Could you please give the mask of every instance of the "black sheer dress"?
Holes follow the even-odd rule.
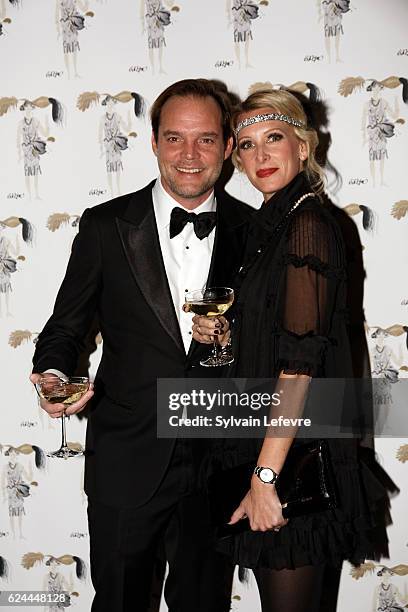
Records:
[[[300,173],[252,217],[245,258],[238,278],[233,341],[235,363],[229,369],[229,377],[274,378],[281,372],[307,374],[313,377],[353,377],[347,322],[347,286],[345,253],[341,233],[330,211],[315,197],[308,197],[292,212],[293,205],[303,195],[312,191],[304,173]],[[339,568],[345,559],[354,564],[388,555],[388,543],[385,526],[390,522],[388,492],[362,457],[357,439],[328,439],[340,502],[336,509],[291,519],[279,532],[247,532],[221,540],[220,548],[231,556],[234,562],[246,568],[293,569],[308,565],[328,564]],[[252,459],[256,461],[262,440],[224,440],[216,445],[213,461],[225,469]]]

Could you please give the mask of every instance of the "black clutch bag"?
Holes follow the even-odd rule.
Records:
[[[300,516],[333,508],[337,505],[335,482],[330,461],[329,449],[325,440],[317,440],[294,445],[290,450],[276,484],[277,492],[282,505],[282,513],[285,518]],[[250,488],[250,482],[255,467],[255,463],[246,463],[224,471],[217,472],[209,477],[208,484],[208,490],[211,516],[218,537],[224,537],[250,530],[249,519],[243,519],[231,526],[227,524],[232,514]]]

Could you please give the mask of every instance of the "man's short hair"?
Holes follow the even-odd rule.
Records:
[[[160,94],[151,107],[150,113],[152,130],[157,143],[162,108],[169,99],[175,96],[186,97],[197,97],[202,98],[209,97],[213,98],[219,107],[221,112],[221,121],[223,136],[225,144],[232,135],[231,121],[232,111],[229,93],[225,84],[219,81],[200,78],[198,79],[187,79],[181,80],[171,85]]]

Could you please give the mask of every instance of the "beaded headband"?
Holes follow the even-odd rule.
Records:
[[[239,122],[234,131],[236,137],[242,129],[250,125],[260,122],[276,120],[285,122],[285,123],[301,128],[305,128],[305,124],[302,122],[290,116],[284,114],[276,113],[270,113],[266,114],[259,114],[245,119]]]

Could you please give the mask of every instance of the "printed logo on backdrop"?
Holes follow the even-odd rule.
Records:
[[[350,10],[350,0],[317,0],[318,10],[318,18],[319,22],[323,21],[324,33],[326,56],[329,63],[331,63],[333,51],[335,52],[335,56],[336,62],[341,62],[340,51],[340,44],[341,38],[344,34],[343,23],[343,18]]]
[[[100,115],[97,137],[100,150],[100,157],[105,159],[105,166],[109,188],[112,196],[121,195],[121,178],[124,168],[122,157],[124,152],[129,148],[129,139],[137,137],[137,133],[132,130],[132,114],[138,118],[144,116],[146,104],[142,96],[134,92],[124,91],[114,95],[108,93],[86,92],[79,95],[77,102],[77,107],[80,111],[84,112],[99,104],[107,110]],[[122,116],[122,108],[127,105],[127,119]],[[133,107],[133,113],[130,107],[129,102]]]
[[[69,554],[65,554],[59,557],[52,555],[39,552],[29,552],[23,555],[21,563],[22,567],[28,570],[40,567],[42,573],[38,577],[39,581],[37,586],[38,590],[47,591],[55,595],[64,593],[68,593],[68,600],[61,604],[48,607],[50,611],[59,610],[74,604],[74,599],[80,598],[80,593],[77,587],[86,580],[87,572],[87,567],[85,562],[80,558],[74,555]],[[75,577],[72,570],[75,569]]]
[[[22,269],[22,264],[27,259],[21,252],[21,248],[18,234],[21,228],[22,237],[25,244],[32,246],[34,230],[32,225],[27,219],[14,216],[0,221],[0,318],[4,316],[12,316],[10,301],[10,295],[12,291],[12,278],[14,274]]]
[[[324,59],[324,56],[322,55],[308,54],[304,56],[304,62],[308,62],[315,63],[320,61]]]
[[[18,161],[23,163],[26,190],[31,200],[34,193],[36,199],[40,199],[39,186],[39,178],[43,173],[41,165],[42,158],[48,151],[48,146],[56,140],[50,133],[48,112],[50,108],[53,122],[58,125],[62,125],[63,117],[63,109],[61,103],[53,97],[42,96],[33,100],[23,99],[18,99],[14,97],[6,97],[0,98],[0,117],[5,115],[10,111],[19,109],[23,114],[23,119],[17,123],[17,133]]]
[[[351,185],[356,186],[367,185],[369,181],[368,180],[367,178],[355,177],[353,177],[349,179],[348,184]]]
[[[80,539],[86,539],[89,535],[89,534],[84,532],[74,531],[75,532],[71,532],[69,537],[71,538]]]
[[[250,61],[250,55],[253,38],[253,22],[264,15],[260,9],[269,5],[269,0],[263,0],[258,1],[250,0],[227,0],[227,19],[228,27],[232,27],[233,33],[233,38],[236,60],[240,70],[242,67],[249,68],[253,67]]]
[[[387,434],[386,426],[393,404],[393,386],[397,384],[401,378],[406,378],[408,374],[408,326],[396,324],[386,328],[375,326],[367,327],[368,343],[369,345],[372,377],[377,379],[375,387],[374,402],[377,408],[376,415],[376,431],[383,434]],[[398,339],[405,336],[405,344]]]
[[[367,562],[351,569],[350,574],[356,581],[364,577],[375,573],[379,580],[379,584],[375,587],[373,595],[373,606],[374,610],[386,612],[402,612],[407,606],[408,600],[406,584],[401,585],[404,589],[404,594],[402,594],[400,588],[397,583],[398,577],[402,577],[408,575],[408,565],[402,564],[390,567],[372,562]]]
[[[13,539],[19,538],[24,540],[23,520],[26,513],[26,501],[32,495],[34,488],[38,487],[38,482],[33,479],[33,466],[39,470],[44,470],[46,461],[45,455],[42,449],[35,445],[25,444],[15,447],[9,444],[0,445],[0,454],[4,454],[6,461],[1,474],[1,491],[3,499],[7,502],[11,530]],[[21,460],[26,457],[26,461]]]
[[[385,159],[388,159],[388,140],[398,133],[395,128],[405,124],[405,119],[400,116],[399,101],[399,96],[395,95],[393,108],[386,98],[386,90],[402,87],[402,98],[404,103],[408,104],[408,79],[400,77],[391,76],[380,81],[373,78],[355,77],[349,77],[342,80],[339,85],[338,91],[341,96],[348,97],[353,93],[365,90],[368,94],[368,100],[363,107],[361,126],[363,146],[367,146],[372,184],[375,188],[377,181],[377,175],[379,171],[380,185],[385,185],[384,176]]]
[[[142,35],[147,34],[147,42],[150,66],[154,75],[156,71],[156,62],[158,65],[160,74],[166,74],[163,65],[163,54],[166,44],[165,29],[173,23],[173,16],[180,11],[180,7],[171,1],[163,2],[160,0],[140,0],[141,19],[142,27]]]
[[[408,200],[401,200],[394,203],[391,210],[391,215],[397,220],[401,220],[401,219],[406,217],[408,209]]]
[[[94,12],[88,9],[88,0],[57,0],[57,6],[55,20],[58,39],[62,39],[62,49],[64,56],[65,67],[69,79],[73,74],[75,78],[79,78],[78,67],[78,56],[80,52],[80,32],[86,28],[90,19],[94,17]]]

